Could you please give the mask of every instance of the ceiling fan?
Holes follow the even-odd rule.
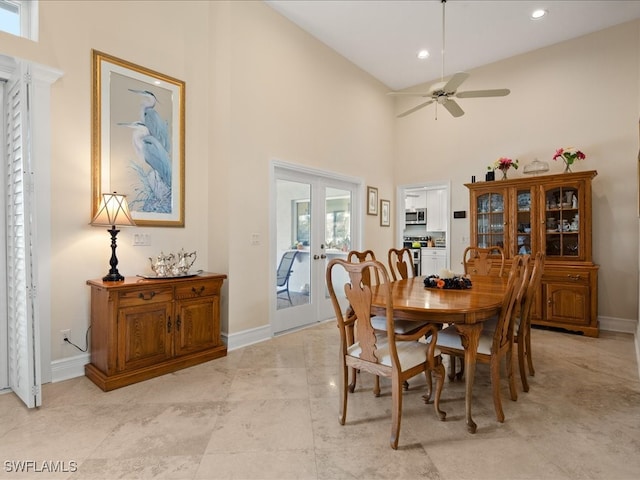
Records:
[[[441,81],[432,85],[427,92],[390,92],[389,95],[400,96],[413,96],[429,98],[430,99],[398,115],[398,118],[404,117],[420,109],[433,103],[440,104],[454,117],[459,117],[464,115],[464,111],[453,98],[463,98],[494,97],[505,96],[510,93],[510,89],[500,89],[482,90],[464,91],[458,92],[457,89],[470,75],[464,72],[455,73],[446,83],[444,79],[445,39],[445,8],[446,0],[441,0],[442,6],[442,68]]]

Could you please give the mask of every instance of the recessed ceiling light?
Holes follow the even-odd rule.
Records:
[[[543,9],[538,9],[534,11],[533,11],[531,15],[531,18],[535,20],[539,19],[543,17],[547,14],[547,11]]]
[[[429,57],[430,55],[430,53],[426,50],[420,50],[417,55],[418,58],[421,59],[425,59]]]

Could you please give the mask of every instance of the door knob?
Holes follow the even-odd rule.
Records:
[[[323,254],[321,255],[320,256],[321,259],[325,259],[328,257],[324,254]]]
[[[317,254],[313,256],[313,259],[316,260],[320,258]]]

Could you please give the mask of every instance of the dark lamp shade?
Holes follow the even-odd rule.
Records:
[[[102,198],[97,212],[90,225],[99,226],[135,226],[135,223],[131,216],[126,199],[126,195],[114,193],[102,193]]]

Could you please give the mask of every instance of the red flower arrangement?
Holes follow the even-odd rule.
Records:
[[[570,166],[577,160],[582,160],[586,158],[586,155],[581,151],[573,147],[568,147],[564,148],[560,148],[554,153],[553,160],[560,158],[564,161],[565,165],[565,172],[570,172]]]
[[[518,160],[516,159],[515,161],[509,158],[505,157],[501,157],[495,161],[493,165],[487,168],[494,170],[498,169],[504,172],[508,171],[512,167],[517,170],[518,166]]]

